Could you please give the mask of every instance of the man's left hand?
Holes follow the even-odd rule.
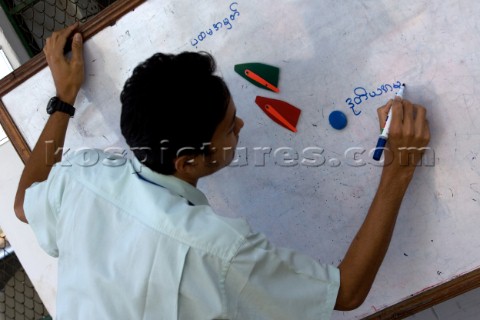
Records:
[[[74,34],[72,42],[72,55],[70,60],[64,54],[64,48],[68,39],[76,30],[79,26],[78,22],[62,30],[55,32],[46,40],[46,44],[43,50],[54,80],[57,96],[63,101],[73,105],[84,79],[83,41],[82,35],[78,32]]]

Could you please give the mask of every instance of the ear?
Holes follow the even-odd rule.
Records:
[[[176,158],[174,162],[176,171],[177,172],[182,175],[194,175],[196,171],[198,168],[198,156],[187,155],[183,155]]]

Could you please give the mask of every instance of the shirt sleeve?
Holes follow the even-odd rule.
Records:
[[[57,222],[59,217],[61,196],[63,192],[63,186],[60,169],[61,165],[57,164],[52,169],[46,181],[35,183],[26,190],[24,201],[24,210],[26,218],[36,237],[40,247],[50,255],[54,257],[58,257],[57,235]]]
[[[336,300],[340,283],[340,272],[335,266],[321,265],[313,259],[302,254],[286,249],[272,247],[263,235],[255,234],[248,237],[246,243],[242,246],[233,260],[227,273],[225,289],[228,307],[234,319],[274,319],[278,320],[305,319],[330,319]]]

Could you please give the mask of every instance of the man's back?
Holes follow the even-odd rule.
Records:
[[[209,312],[222,313],[221,301],[209,297],[220,296],[217,279],[207,279],[209,275],[216,278],[244,238],[223,219],[213,214],[204,197],[198,190],[175,178],[157,175],[153,176],[139,166],[135,169],[130,161],[120,166],[111,166],[108,159],[102,159],[94,166],[78,166],[79,158],[70,161],[71,167],[65,162],[55,168],[46,188],[33,188],[34,193],[49,191],[49,203],[57,208],[38,210],[30,207],[28,203],[38,207],[41,196],[35,195],[25,206],[27,214],[31,212],[30,224],[37,230],[36,225],[48,223],[50,233],[43,233],[44,237],[40,242],[48,253],[59,256],[58,316],[72,319],[72,315],[101,319],[159,319],[176,319],[182,299],[180,285],[185,267],[194,272],[203,271],[198,276],[197,284],[187,283],[183,286],[186,294],[198,285],[196,296],[188,298],[203,299],[195,304]],[[206,262],[199,265],[197,259]],[[207,288],[202,283],[211,283]],[[177,190],[177,194],[169,190]]]
[[[312,296],[303,302],[331,310],[338,290],[338,271],[332,267],[323,267],[308,258],[286,250],[271,247],[262,235],[252,234],[244,220],[220,217],[213,212],[205,197],[199,190],[177,178],[158,174],[143,166],[136,160],[108,159],[102,153],[99,161],[93,166],[81,164],[83,157],[77,157],[57,165],[46,182],[32,187],[27,192],[25,207],[28,219],[42,246],[50,255],[59,256],[59,268],[57,314],[59,319],[91,318],[106,319],[220,319],[251,318],[253,313],[257,319],[273,317],[278,318],[277,312],[290,318],[275,301],[277,294],[284,295],[284,300],[296,301],[282,292],[293,283],[304,281],[316,289],[310,292],[301,286],[306,295]],[[320,319],[323,311],[314,310]],[[327,280],[332,283],[315,284]]]

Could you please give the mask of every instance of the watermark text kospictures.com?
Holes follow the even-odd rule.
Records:
[[[350,147],[340,153],[335,151],[335,156],[330,156],[326,149],[317,146],[307,147],[300,150],[290,147],[281,147],[255,146],[253,147],[236,147],[234,158],[228,167],[243,167],[247,166],[260,167],[275,166],[288,168],[293,167],[319,167],[326,166],[334,168],[343,166],[354,167],[361,167],[369,165],[380,167],[391,165],[393,161],[398,161],[402,165],[411,165],[419,153],[423,153],[422,159],[414,165],[419,166],[434,167],[436,158],[434,150],[430,147],[418,148],[403,147],[399,159],[393,159],[391,150],[384,147],[384,156],[381,161],[372,160],[376,148]],[[87,167],[96,165],[101,161],[104,166],[118,166],[125,165],[135,150],[146,150],[145,159],[138,159],[145,163],[150,147],[138,147],[127,149],[115,147],[110,147],[103,150],[91,148],[82,148],[75,150],[60,148],[55,149],[53,141],[46,141],[46,165],[53,165],[60,152],[63,156],[62,166],[68,166],[77,165]],[[220,150],[212,149],[213,153],[222,152],[226,160],[232,149],[227,147]],[[177,156],[184,150],[196,150],[192,146],[179,149]],[[204,155],[202,161],[209,161],[209,155]],[[161,154],[168,149],[162,146]],[[390,163],[384,161],[391,158]],[[208,142],[202,148],[209,146]],[[101,153],[107,154],[102,158]]]

